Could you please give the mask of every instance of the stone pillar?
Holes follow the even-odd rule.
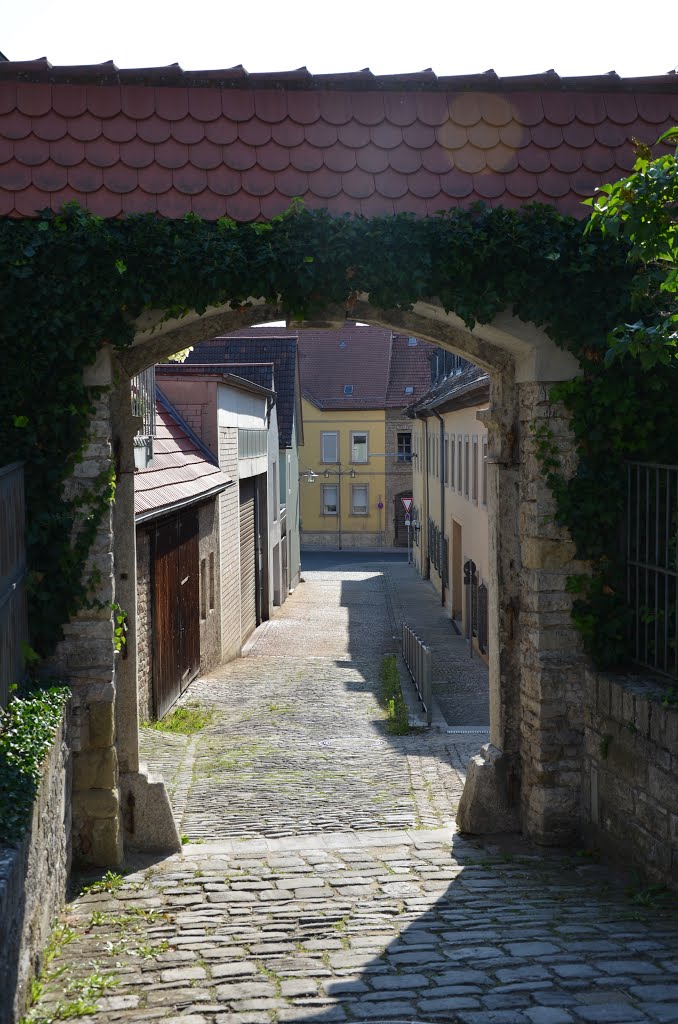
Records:
[[[165,785],[161,777],[149,776],[147,765],[139,763],[139,743],[137,621],[136,535],[134,515],[134,440],[139,423],[132,413],[130,376],[119,363],[116,367],[116,385],[111,396],[112,431],[117,473],[116,499],[113,511],[115,589],[117,602],[126,614],[126,643],[117,655],[116,743],[120,768],[120,798],[124,845],[126,850],[150,852],[179,852],[181,844]]]
[[[122,860],[122,834],[120,826],[118,785],[118,759],[115,744],[115,712],[116,676],[111,605],[115,598],[113,557],[112,510],[108,508],[101,521],[85,567],[87,579],[93,572],[98,581],[91,589],[94,607],[82,611],[64,627],[64,639],[57,647],[50,669],[71,684],[73,692],[73,794],[72,799],[73,857],[77,864],[116,866]],[[94,486],[101,488],[101,479],[112,467],[109,384],[111,379],[110,355],[105,350],[85,376],[87,385],[101,388],[92,420],[90,438],[83,457],[65,487],[66,496],[84,492]]]
[[[583,715],[585,658],[580,637],[571,618],[572,599],[566,588],[568,575],[587,572],[587,564],[575,560],[575,547],[567,531],[555,522],[555,498],[543,478],[543,468],[537,456],[539,438],[557,450],[561,473],[567,478],[574,473],[577,463],[575,444],[566,410],[550,400],[551,383],[520,383],[519,388],[521,454],[519,530],[522,550],[520,658],[521,666],[520,704],[521,708],[522,827],[535,841],[553,846],[574,840],[580,827],[581,777],[584,731]]]

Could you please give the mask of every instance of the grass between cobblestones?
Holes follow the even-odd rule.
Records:
[[[397,665],[396,654],[389,654],[384,657],[381,666],[382,698],[387,714],[387,731],[393,735],[406,735],[410,731],[407,708],[403,697]]]
[[[144,722],[143,726],[157,731],[185,735],[192,735],[202,730],[213,722],[215,715],[215,711],[204,707],[196,702],[190,702],[174,709],[161,720],[154,722]]]

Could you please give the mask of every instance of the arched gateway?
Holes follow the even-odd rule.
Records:
[[[501,80],[492,74],[437,79],[432,73],[377,78],[368,73],[312,77],[304,70],[278,75],[249,75],[242,69],[190,73],[177,67],[120,71],[113,65],[55,68],[43,61],[0,64],[0,215],[25,218],[73,199],[104,218],[151,210],[175,219],[194,212],[206,219],[267,220],[286,209],[294,197],[335,214],[388,215],[406,211],[420,218],[479,200],[493,206],[515,206],[538,200],[580,217],[582,200],[603,182],[624,176],[634,164],[632,138],[649,144],[678,119],[678,77],[623,80],[614,75],[564,80],[553,74]],[[549,384],[577,375],[577,364],[541,331],[506,314],[470,332],[432,298],[405,314],[378,310],[364,296],[351,310],[352,317],[420,336],[461,354],[490,371],[489,460],[491,592],[491,738],[496,752],[475,770],[474,789],[464,794],[463,823],[487,832],[521,827],[540,842],[561,843],[577,831],[583,734],[582,655],[569,615],[566,576],[577,569],[570,540],[550,519],[552,504],[536,458],[533,428],[546,421],[565,460],[574,454],[567,419],[549,400]],[[95,549],[110,568],[102,585],[102,599],[117,601],[130,612],[129,658],[115,662],[110,623],[84,614],[69,626],[58,655],[63,671],[73,680],[78,737],[73,808],[75,851],[81,859],[103,864],[119,861],[123,838],[148,849],[177,842],[163,793],[139,771],[134,629],[136,601],[133,514],[133,432],[129,396],[129,376],[195,341],[281,316],[278,307],[255,306],[247,310],[213,309],[170,322],[150,313],[137,322],[135,345],[118,358],[104,347],[86,379],[112,387],[99,403],[88,462],[96,472],[116,453],[119,481],[113,517],[102,526]]]

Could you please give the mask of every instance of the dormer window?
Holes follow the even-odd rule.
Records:
[[[414,393],[414,387],[410,385],[404,387],[404,393],[408,395],[410,395]]]
[[[345,340],[343,339],[339,341],[339,346],[341,349],[345,349],[349,343]]]
[[[418,339],[415,337],[410,336],[409,338],[408,336],[408,346],[411,347],[416,347],[418,344]]]
[[[345,396],[351,396],[353,393],[353,385],[351,384],[345,384],[343,390]]]

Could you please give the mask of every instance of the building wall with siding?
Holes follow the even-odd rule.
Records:
[[[228,487],[219,497],[220,543],[221,547],[221,642],[222,659],[226,661],[239,656],[241,648],[240,641],[241,630],[239,514],[238,486]],[[219,467],[234,480],[238,480],[238,432],[236,426],[220,426],[219,431]]]

